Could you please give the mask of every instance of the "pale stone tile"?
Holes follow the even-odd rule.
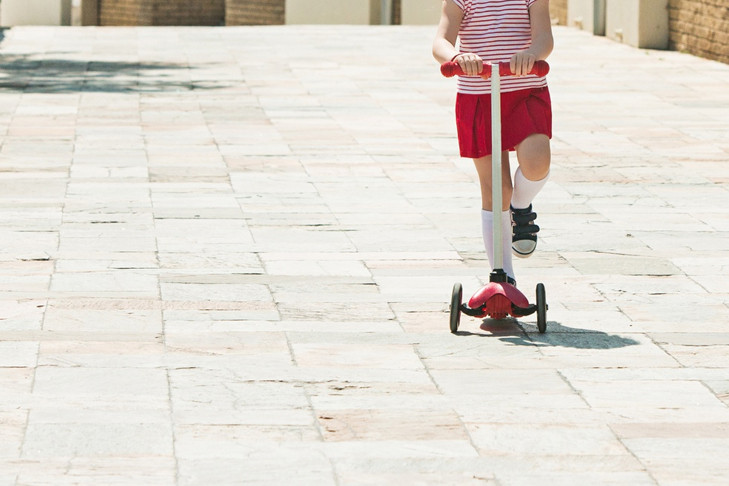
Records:
[[[153,399],[142,397],[125,397],[118,399],[108,399],[104,400],[72,397],[71,398],[59,397],[51,401],[38,402],[30,413],[28,421],[33,424],[65,424],[69,425],[74,424],[96,425],[111,424],[137,425],[141,424],[162,425],[169,424],[169,403],[163,400]]]
[[[234,247],[230,247],[225,253],[222,248],[213,253],[208,252],[196,253],[191,252],[186,248],[184,252],[179,253],[160,251],[158,255],[159,267],[164,271],[183,270],[188,273],[195,272],[212,274],[213,273],[263,273],[263,268],[258,255],[254,253],[238,251]]]
[[[383,369],[388,370],[393,369],[418,371],[423,369],[423,365],[410,346],[402,345],[391,345],[383,344],[379,345],[333,344],[306,344],[292,343],[292,348],[297,365],[303,367],[319,367],[326,368],[330,367]]]
[[[646,464],[648,470],[654,478],[662,484],[721,484],[729,473],[727,466],[722,461],[718,462],[712,459],[713,451],[723,450],[729,441],[726,437],[716,438],[707,437],[697,438],[686,437],[674,438],[649,438],[624,439],[625,446],[642,462]]]
[[[251,232],[258,248],[263,249],[268,252],[313,251],[337,252],[346,251],[356,251],[355,247],[348,235],[338,232],[333,232],[315,228],[305,228],[293,226],[272,228],[268,227],[252,227]]]
[[[55,273],[52,278],[50,286],[51,291],[96,295],[114,294],[145,296],[157,296],[159,286],[157,277],[149,272],[122,270],[110,272]]]
[[[440,390],[447,395],[452,396],[478,394],[491,395],[508,394],[506,395],[521,394],[525,396],[536,393],[559,394],[557,395],[571,394],[572,390],[556,370],[549,369],[541,370],[522,370],[482,369],[480,370],[431,370],[430,373]]]
[[[653,485],[657,480],[648,472],[641,470],[622,472],[625,466],[619,461],[611,461],[606,464],[613,470],[609,471],[600,470],[592,472],[585,472],[585,463],[589,464],[597,462],[604,463],[606,459],[602,456],[587,456],[584,461],[574,461],[574,457],[567,457],[574,465],[566,464],[567,461],[558,461],[553,457],[546,457],[558,465],[562,470],[554,472],[544,472],[543,469],[530,472],[516,472],[523,461],[518,455],[496,475],[499,484],[520,485],[526,486],[544,481],[555,484],[574,486],[597,483],[618,485],[623,484],[631,484],[645,486]],[[640,466],[634,466],[636,470]]]
[[[3,440],[0,444],[0,462],[4,459],[16,459],[20,457],[22,447],[27,416],[27,412],[23,411],[15,415],[11,415],[8,413],[0,413],[0,432],[3,436]],[[3,484],[2,476],[0,474],[0,484]],[[1,465],[0,469],[4,469]]]
[[[69,458],[76,456],[119,456],[142,455],[160,456],[172,454],[172,435],[169,424],[84,424],[72,423],[36,424],[30,423],[27,428],[23,448],[23,458],[38,459],[58,457]]]
[[[279,356],[284,362],[290,362],[290,355],[286,337],[283,333],[265,332],[208,332],[202,337],[198,332],[178,333],[168,329],[164,344],[170,352],[208,353],[217,355],[228,354],[260,356],[261,360]]]
[[[124,336],[132,342],[120,341],[96,342],[80,342],[68,340],[62,340],[64,336],[60,335],[57,342],[53,341],[41,343],[38,366],[52,366],[94,368],[110,367],[123,368],[154,368],[164,366],[164,348],[158,333],[150,333],[145,335],[133,334]],[[94,339],[93,331],[84,331],[88,339]],[[133,341],[147,338],[145,342],[135,342]],[[109,349],[114,348],[114,353],[110,355]]]
[[[498,454],[508,451],[512,454],[524,456],[541,455],[562,455],[615,456],[628,455],[624,447],[607,426],[590,426],[584,425],[576,427],[569,423],[562,423],[544,424],[537,426],[517,424],[484,424],[468,424],[469,433],[480,453],[484,455]]]
[[[492,461],[486,458],[433,458],[425,459],[417,458],[409,459],[406,463],[401,460],[384,458],[366,458],[348,457],[335,460],[335,466],[340,480],[345,483],[353,483],[369,485],[406,483],[411,482],[421,484],[446,484],[479,485],[491,486],[499,483],[494,476]]]
[[[322,447],[326,454],[335,461],[355,457],[363,459],[375,459],[394,458],[405,461],[428,458],[432,460],[447,458],[473,458],[479,456],[469,440],[422,440],[418,441],[396,440],[371,441],[370,442],[356,441],[327,442]]]
[[[575,253],[561,252],[562,256],[583,275],[596,274],[611,274],[618,273],[624,275],[646,275],[657,276],[682,274],[680,270],[671,263],[668,259],[642,256],[622,255],[617,255],[606,253]]]
[[[652,381],[640,380],[611,383],[599,382],[586,382],[570,380],[575,389],[579,390],[583,398],[593,407],[603,409],[619,409],[632,407],[639,410],[686,409],[691,409],[696,412],[704,409],[708,415],[714,409],[720,413],[724,412],[724,405],[708,389],[698,382],[674,380],[670,381]]]
[[[660,346],[656,345],[653,341],[639,334],[612,335],[603,333],[584,333],[564,334],[549,332],[550,333],[529,336],[544,355],[551,360],[560,368],[574,368],[594,366],[608,367],[613,364],[618,363],[631,362],[640,367],[655,368],[666,368],[676,366],[676,360]]]
[[[319,432],[313,423],[308,425],[232,425],[228,424],[220,425],[205,425],[201,424],[187,425],[179,425],[176,429],[176,446],[180,451],[181,456],[189,455],[191,459],[207,456],[211,458],[219,457],[220,452],[219,448],[228,444],[263,443],[268,442],[291,443],[299,443],[316,442],[320,440]],[[208,447],[203,448],[203,444],[207,443]]]
[[[282,260],[273,262],[266,263],[266,270],[269,275],[299,275],[322,276],[339,276],[368,277],[371,275],[369,270],[362,262],[332,261],[327,260],[313,261]]]
[[[38,355],[38,350],[39,346],[37,342],[7,341],[0,342],[0,367],[27,368],[32,368],[36,366]]]
[[[0,402],[5,403],[13,403],[19,397],[23,396],[31,391],[33,385],[34,373],[33,366],[25,367],[9,366],[11,367],[0,367],[0,382],[7,393],[0,397]],[[7,409],[2,410],[7,412]]]
[[[468,435],[457,415],[451,411],[429,411],[408,409],[404,410],[383,410],[371,409],[339,410],[334,411],[324,408],[317,410],[317,417],[322,431],[323,439],[330,442],[345,441],[376,441],[399,440],[417,441],[438,440],[468,440]]]
[[[64,331],[99,332],[117,332],[134,334],[139,333],[153,334],[162,331],[162,323],[158,312],[150,310],[99,310],[74,308],[74,309],[61,308],[55,305],[49,305],[43,320],[43,329],[47,331]]]
[[[179,476],[177,485],[192,486],[200,484],[233,485],[243,483],[286,483],[292,481],[302,484],[313,484],[328,486],[337,484],[332,466],[327,457],[317,448],[307,444],[297,447],[289,444],[284,447],[278,442],[269,442],[265,443],[249,443],[243,447],[230,448],[225,442],[211,450],[222,452],[216,457],[199,458],[195,457],[183,457],[179,459]],[[229,451],[236,451],[237,455],[231,455]],[[247,461],[241,461],[239,457],[246,457]]]
[[[248,380],[226,370],[210,370],[194,368],[174,370],[170,371],[171,383],[171,394],[173,405],[175,423],[188,424],[229,425],[233,424],[246,425],[277,425],[304,426],[312,424],[313,418],[304,391],[299,383],[280,380]]]
[[[20,330],[36,330],[40,329],[42,322],[46,304],[46,300],[35,300],[26,299],[22,300],[0,300],[0,312],[2,329],[5,331]]]
[[[34,459],[25,459],[21,462],[12,463],[5,469],[17,471],[17,484],[52,484],[62,486],[71,486],[81,484],[94,484],[102,482],[111,486],[121,486],[129,484],[146,484],[152,486],[172,486],[176,484],[175,477],[175,462],[173,456],[152,456],[146,457],[130,456],[111,457],[107,456],[65,457],[46,457]]]
[[[38,395],[50,397],[55,396],[66,397],[70,396],[95,398],[104,397],[108,399],[115,397],[151,397],[165,400],[167,396],[167,380],[165,371],[160,369],[133,368],[75,367],[64,368],[43,366],[38,368],[36,372],[33,392]]]
[[[197,301],[246,302],[250,301],[255,302],[266,302],[271,300],[271,294],[266,286],[257,284],[208,283],[184,283],[162,282],[160,284],[162,299],[166,301]]]

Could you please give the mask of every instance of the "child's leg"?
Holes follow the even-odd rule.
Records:
[[[514,186],[511,204],[514,208],[521,209],[527,208],[545,184],[548,178],[550,168],[551,156],[549,138],[542,134],[535,134],[528,137],[517,146],[516,150],[519,167],[515,173]]]
[[[549,138],[542,134],[535,134],[528,137],[516,147],[517,156],[519,165],[514,177],[514,187],[511,202],[514,223],[512,248],[517,256],[524,257],[530,256],[536,249],[538,226],[533,223],[536,215],[532,210],[531,203],[547,182],[550,168],[551,156]]]
[[[491,266],[493,268],[494,257],[493,228],[491,156],[474,159],[480,183],[482,202],[482,231],[484,243]],[[501,211],[502,211],[502,238],[503,270],[509,277],[514,278],[511,247],[512,239],[512,232],[509,206],[512,195],[512,187],[508,152],[502,152],[502,187],[503,195]]]

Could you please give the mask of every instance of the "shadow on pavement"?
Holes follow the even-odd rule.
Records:
[[[459,331],[456,335],[463,336],[495,337],[504,342],[520,346],[559,347],[578,349],[615,349],[636,345],[640,343],[632,338],[597,331],[566,327],[555,321],[548,321],[546,334],[539,334],[535,324],[523,323],[513,319],[500,320],[486,319],[479,328],[485,333],[476,333],[465,331]]]
[[[46,93],[91,92],[148,92],[204,90],[217,89],[230,86],[229,82],[224,83],[214,80],[189,79],[189,76],[180,75],[180,70],[191,70],[190,66],[171,63],[147,63],[116,61],[90,61],[78,59],[40,59],[30,55],[0,55],[0,91],[16,91]]]

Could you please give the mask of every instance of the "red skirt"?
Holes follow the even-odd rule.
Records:
[[[548,87],[543,87],[502,93],[501,106],[502,136],[502,150],[514,150],[517,145],[532,134],[543,134],[552,137],[552,120],[551,101]],[[467,158],[480,158],[491,154],[491,94],[478,95],[458,93],[456,103],[456,116],[458,137],[461,156]]]

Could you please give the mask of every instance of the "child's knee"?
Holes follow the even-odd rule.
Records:
[[[536,180],[543,178],[549,171],[551,160],[551,153],[549,139],[546,135],[540,134],[535,134],[528,137],[517,147],[517,155],[518,161],[523,173],[529,179]]]

